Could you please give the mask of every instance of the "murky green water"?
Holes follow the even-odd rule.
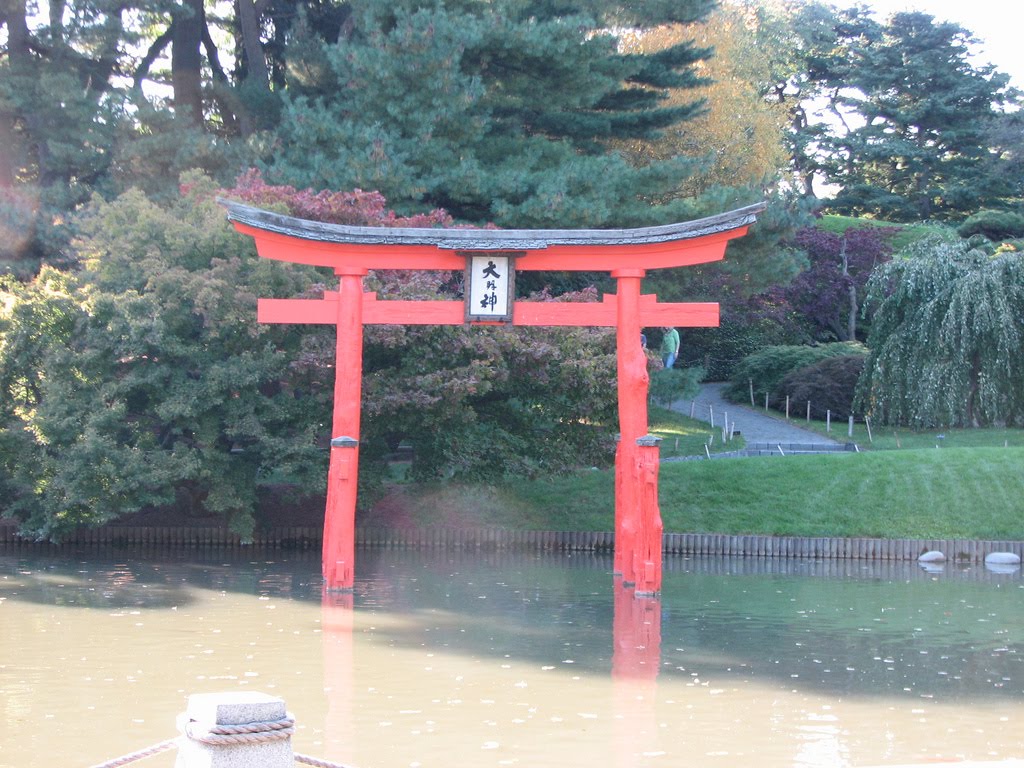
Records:
[[[176,735],[173,723],[191,693],[254,689],[283,697],[297,721],[296,751],[365,768],[485,768],[489,766],[735,766],[741,761],[763,766],[859,766],[972,759],[1024,758],[1024,582],[1019,571],[997,574],[979,568],[929,573],[914,565],[699,559],[668,560],[661,601],[638,600],[612,582],[610,558],[447,552],[360,551],[353,607],[321,600],[318,556],[268,551],[234,555],[196,550],[176,554],[114,551],[55,557],[27,550],[0,549],[0,767],[89,766]],[[174,752],[140,762],[144,766],[171,766]]]

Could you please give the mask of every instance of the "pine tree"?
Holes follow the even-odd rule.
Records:
[[[969,59],[970,33],[955,23],[939,22],[926,13],[896,13],[883,25],[856,11],[849,11],[836,23],[834,45],[808,60],[810,73],[830,95],[830,107],[836,119],[820,142],[825,180],[842,188],[828,206],[837,212],[874,215],[896,221],[959,219],[984,207],[999,206],[1001,200],[1014,192],[1004,165],[992,150],[992,131],[1001,118],[1003,105],[1013,104],[1018,96],[1007,88],[1009,77],[990,66],[975,67]]]
[[[13,272],[35,271],[41,261],[65,262],[70,234],[66,227],[67,214],[102,186],[109,164],[118,124],[123,115],[123,94],[114,86],[119,47],[125,32],[119,15],[100,2],[87,9],[75,3],[54,5],[45,25],[40,23],[40,16],[27,0],[11,0],[0,4],[0,35],[6,34],[6,44],[0,48],[0,227],[5,234],[0,240],[0,262],[13,261]]]
[[[663,105],[665,89],[699,84],[690,67],[709,52],[686,42],[651,55],[623,53],[609,24],[630,18],[621,7],[607,4],[523,3],[516,1],[441,3],[383,3],[366,0],[353,3],[351,32],[335,44],[315,49],[300,68],[317,76],[290,89],[282,122],[263,167],[269,180],[336,190],[355,187],[379,189],[400,211],[444,207],[458,219],[519,227],[637,225],[672,218],[681,209],[661,210],[649,204],[677,186],[691,172],[691,161],[679,157],[637,168],[607,147],[612,139],[654,137],[667,126],[687,120],[702,110],[700,101]],[[701,10],[705,3],[681,4],[675,9]]]

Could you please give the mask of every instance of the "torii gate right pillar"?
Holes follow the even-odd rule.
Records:
[[[625,586],[635,586],[637,594],[656,594],[661,590],[662,524],[657,501],[658,451],[656,439],[647,435],[648,425],[647,403],[649,386],[646,355],[641,344],[640,290],[645,269],[618,269],[610,274],[617,282],[616,308],[617,384],[620,435],[616,451],[615,478],[615,534],[614,571],[622,576]]]

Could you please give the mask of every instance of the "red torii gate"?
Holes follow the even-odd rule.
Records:
[[[258,320],[265,323],[307,323],[336,325],[336,372],[332,434],[323,543],[323,578],[327,590],[350,590],[354,584],[355,516],[360,426],[363,326],[367,324],[490,324],[616,327],[620,440],[616,451],[614,571],[639,595],[656,595],[661,589],[662,526],[657,495],[659,440],[647,434],[648,361],[640,343],[642,327],[717,327],[718,303],[658,303],[656,296],[639,293],[646,270],[685,266],[722,260],[729,240],[743,236],[765,205],[758,204],[700,220],[654,227],[607,230],[506,230],[366,227],[321,223],[290,217],[223,200],[235,229],[254,238],[260,257],[331,268],[340,280],[339,291],[326,291],[322,299],[259,299]],[[607,271],[617,281],[617,292],[596,303],[547,303],[514,301],[514,283],[498,285],[488,282],[480,309],[472,280],[479,261],[486,280],[497,272],[495,258],[503,271]],[[363,279],[370,269],[467,270],[466,301],[378,300],[375,293],[363,291]]]

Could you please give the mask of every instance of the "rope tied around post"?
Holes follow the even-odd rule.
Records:
[[[177,765],[186,768],[198,766],[228,768],[247,768],[256,764],[266,768],[289,768],[297,762],[321,768],[349,768],[342,764],[294,753],[291,748],[290,740],[295,731],[295,719],[285,708],[283,700],[257,692],[226,693],[190,695],[188,711],[178,716],[178,729],[182,736],[164,741],[147,748],[92,766],[92,768],[116,768],[176,747],[180,750]]]
[[[186,736],[191,740],[211,745],[248,744],[277,741],[290,738],[295,731],[293,718],[289,716],[277,720],[244,724],[203,724],[193,721],[186,724],[184,730]]]

